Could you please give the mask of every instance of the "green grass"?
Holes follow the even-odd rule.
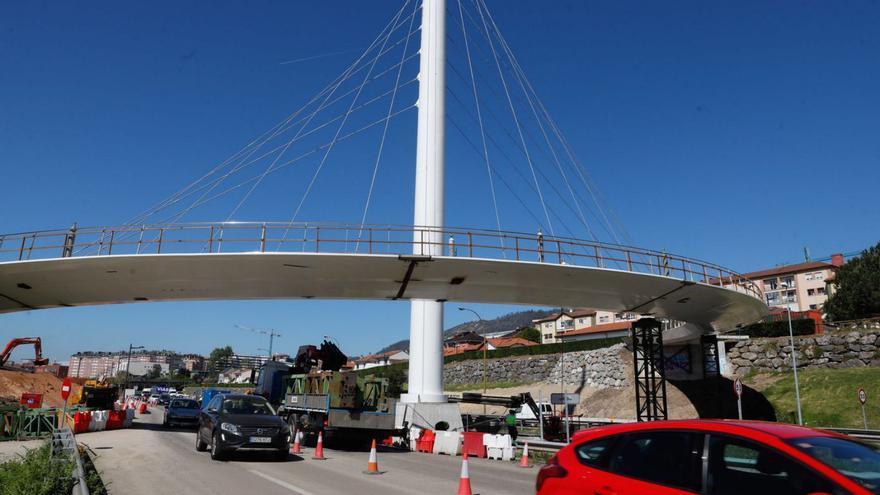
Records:
[[[74,483],[73,474],[73,461],[68,457],[50,459],[50,449],[48,442],[41,447],[30,450],[24,455],[0,465],[0,495],[47,495],[66,494],[70,493]]]
[[[809,426],[826,427],[863,428],[861,408],[857,398],[857,391],[860,386],[866,390],[868,398],[865,408],[869,429],[880,429],[880,368],[867,367],[848,369],[812,369],[798,370],[802,410],[804,422]],[[791,372],[770,374],[775,378],[781,378],[762,391],[776,411],[778,421],[796,423],[796,414],[794,380]],[[752,376],[745,381],[751,382],[758,377]]]

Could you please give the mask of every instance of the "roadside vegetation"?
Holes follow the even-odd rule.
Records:
[[[50,447],[48,441],[42,447],[30,450],[24,455],[16,459],[10,460],[0,465],[0,495],[53,495],[70,493],[74,483],[73,472],[75,463],[67,456],[56,456],[50,459]]]
[[[808,369],[798,370],[803,419],[807,426],[822,427],[863,428],[862,412],[857,397],[858,388],[864,388],[869,396],[865,408],[869,429],[880,429],[880,369],[869,367],[846,369]],[[745,379],[745,383],[761,391],[774,407],[778,421],[792,423],[797,422],[793,373],[789,372],[755,374]]]

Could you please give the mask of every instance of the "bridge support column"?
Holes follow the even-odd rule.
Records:
[[[418,115],[414,208],[414,223],[413,254],[425,256],[442,256],[446,244],[442,230],[444,223],[445,84],[445,0],[424,0],[422,6]],[[410,350],[408,392],[400,398],[405,403],[432,403],[447,402],[443,392],[443,357],[442,352],[443,306],[441,302],[426,300],[412,300],[411,308]]]
[[[664,420],[668,419],[667,410],[665,370],[663,359],[663,340],[661,323],[654,318],[644,318],[632,323],[632,337],[634,372],[636,399],[636,420],[641,421]]]

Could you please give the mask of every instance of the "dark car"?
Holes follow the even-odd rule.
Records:
[[[241,450],[274,450],[279,459],[286,459],[290,446],[291,434],[287,423],[278,416],[268,401],[259,396],[239,394],[219,394],[212,398],[200,413],[198,419],[198,429],[196,437],[196,451],[210,450],[212,459],[221,460],[230,452]]]
[[[173,398],[165,409],[163,420],[163,426],[183,425],[194,426],[198,423],[198,418],[201,411],[199,403],[195,399],[177,398]]]
[[[159,396],[157,403],[159,405],[168,405],[170,402],[171,398],[170,394],[164,393]]]

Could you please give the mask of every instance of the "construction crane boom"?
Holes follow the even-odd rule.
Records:
[[[10,358],[12,351],[20,345],[33,344],[35,352],[34,365],[44,365],[48,364],[49,360],[42,357],[41,341],[40,337],[30,337],[26,338],[15,338],[9,341],[0,355],[0,367],[4,366]]]

